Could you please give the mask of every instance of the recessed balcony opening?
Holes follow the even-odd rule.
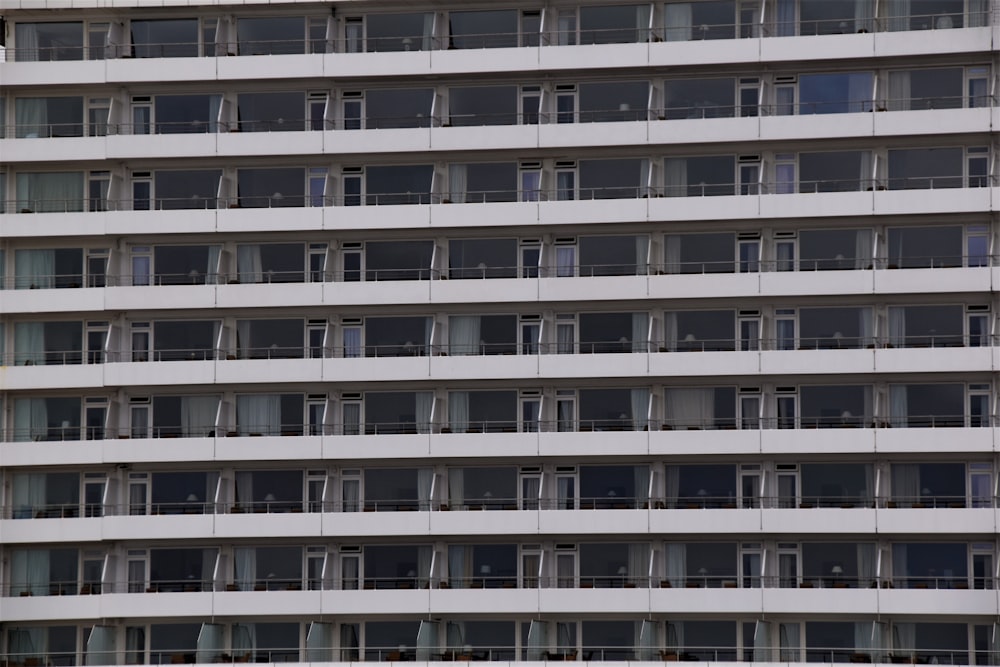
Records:
[[[153,250],[153,280],[155,285],[194,285],[215,284],[218,280],[218,268],[221,246],[186,246],[155,246]],[[133,285],[142,285],[144,276],[133,275]],[[149,269],[133,262],[133,267]]]
[[[625,5],[623,6],[599,6],[593,7],[585,6],[580,8],[580,43],[585,45],[596,44],[611,44],[644,42],[649,40],[650,5]]]
[[[241,169],[237,170],[238,206],[246,208],[301,207],[305,205],[305,172],[303,168],[293,168],[249,169]]]
[[[43,97],[33,98],[27,97],[15,99],[15,130],[14,134],[15,138],[80,137],[84,135],[84,114],[83,97]]]
[[[802,548],[802,578],[798,585],[805,588],[871,588],[877,583],[875,577],[877,552],[874,543],[803,543]]]
[[[199,57],[199,23],[197,18],[185,19],[133,20],[129,23],[133,58],[185,57]]]
[[[580,276],[645,275],[648,269],[649,237],[644,235],[602,236],[582,237],[578,238],[579,260],[578,272]]]
[[[454,433],[517,432],[518,414],[517,391],[453,391],[448,393],[449,427]]]
[[[518,86],[483,86],[479,87],[450,87],[448,100],[449,106],[448,123],[454,127],[488,126],[495,125],[515,125],[522,121],[518,119]]]
[[[239,55],[260,55],[301,54],[305,52],[305,17],[262,17],[258,18],[237,18],[237,45]]]
[[[892,583],[895,588],[924,589],[969,589],[968,568],[969,553],[967,545],[963,543],[910,543],[900,542],[892,544]]]
[[[365,492],[364,511],[405,511],[428,510],[433,472],[428,468],[369,468],[364,471]]]
[[[579,588],[647,588],[649,584],[648,574],[650,545],[641,543],[611,543],[607,544],[579,544],[580,573],[579,580]]]
[[[665,109],[664,115],[666,120],[710,118],[730,118],[736,116],[736,80],[732,78],[713,78],[709,79],[686,79],[666,80],[664,89]]]
[[[150,573],[148,592],[196,592],[213,590],[213,581],[214,571],[219,549],[211,548],[174,548],[172,549],[151,549],[149,553]]]
[[[732,0],[712,0],[704,2],[668,2],[664,10],[666,42],[679,41],[732,39],[737,36],[736,3]]]
[[[17,473],[12,476],[12,499],[11,518],[15,519],[79,517],[80,491],[80,480],[79,473],[73,472],[61,473]]]
[[[449,341],[447,353],[454,356],[483,355],[511,355],[517,353],[517,315],[477,315],[463,316],[449,316]]]
[[[218,118],[222,95],[158,95],[154,98],[155,134],[193,134],[218,132]],[[133,135],[142,133],[139,127],[133,128]]]
[[[866,33],[872,32],[874,28],[873,13],[875,4],[869,0],[858,2],[854,0],[800,0],[799,35],[820,35]]]
[[[838,151],[840,152],[800,153],[798,157],[799,169],[798,192],[802,193],[858,191],[872,189],[872,155],[870,151]],[[781,182],[777,184],[777,193],[783,193],[788,184]]]
[[[962,427],[966,425],[965,410],[965,386],[958,384],[892,384],[889,388],[889,402],[890,426],[897,427],[923,428],[932,427]],[[986,422],[976,422],[973,426],[983,426]],[[981,421],[983,415],[989,415],[987,411],[978,416]]]
[[[921,663],[953,664],[957,665],[969,663],[969,653],[968,626],[963,623],[897,623],[893,623],[893,659],[904,658]]]
[[[803,308],[799,310],[799,349],[857,349],[874,347],[873,326],[873,310],[869,308]]]
[[[665,339],[660,351],[668,352],[685,351],[732,351],[736,349],[735,343],[736,317],[735,311],[691,311],[669,312],[665,314],[664,323]]]
[[[472,239],[450,240],[448,248],[449,268],[448,278],[455,279],[512,278],[518,277],[518,239],[497,239]]]
[[[850,463],[819,463],[815,464],[800,464],[801,496],[798,507],[839,507],[843,508],[864,507],[872,507],[874,502],[874,469],[870,464]],[[796,500],[791,488],[779,489],[778,503],[780,507],[795,507]]]
[[[798,104],[793,110],[786,104],[778,104],[777,115],[796,113],[800,115],[872,112],[873,73],[868,72],[856,73],[804,74],[798,76]],[[854,4],[854,0],[850,0],[849,4]]]
[[[720,233],[718,234],[698,234],[666,235],[665,240],[665,255],[664,272],[669,274],[733,273],[736,269],[736,234]]]
[[[84,268],[83,250],[79,248],[63,248],[59,249],[46,249],[14,250],[14,289],[22,289],[78,288],[84,286]]]
[[[245,394],[236,396],[236,413],[237,431],[240,436],[301,436],[303,432],[304,399],[302,394]]]
[[[580,509],[648,509],[650,472],[648,465],[624,466],[606,466],[581,466],[579,470],[580,498]]]
[[[57,549],[15,549],[11,551],[9,596],[18,597],[61,595],[76,595],[78,591],[78,577],[79,549],[55,548]]]
[[[515,658],[515,621],[448,621],[445,626],[445,635],[446,651],[440,659],[460,661],[509,661]]]
[[[428,587],[432,552],[431,546],[426,545],[388,545],[384,546],[369,546],[364,549],[364,589],[415,589]],[[412,639],[402,643],[409,644]]]
[[[83,364],[83,326],[81,322],[19,322],[14,324],[14,340],[15,346],[14,363],[19,366]]]
[[[19,22],[15,24],[15,31],[18,61],[76,61],[84,59],[84,23],[78,22]]]
[[[303,479],[302,472],[297,470],[254,470],[250,471],[237,471],[235,478],[235,504],[232,508],[232,512],[260,513],[299,513],[303,511]]]
[[[366,90],[364,94],[364,102],[365,128],[372,129],[413,128],[430,127],[432,106],[435,92],[429,88],[417,89],[378,89]],[[406,188],[389,191],[395,194],[409,191]],[[368,192],[372,192],[370,180]],[[345,129],[358,129],[350,126]]]
[[[920,348],[957,347],[965,347],[965,308],[961,305],[940,305],[936,306],[889,306],[889,326],[890,334],[888,344],[893,347],[916,347]],[[977,343],[984,342],[977,338]]]
[[[364,277],[366,281],[429,280],[431,272],[430,268],[434,247],[432,241],[377,241],[365,243],[364,253],[365,267]],[[350,280],[356,276],[346,270],[344,280]]]
[[[429,204],[433,171],[433,165],[404,165],[402,166],[383,166],[367,167],[365,171],[365,203],[370,206],[383,205]]]
[[[665,195],[669,197],[693,197],[735,195],[735,155],[679,158],[666,158],[664,163],[665,179]]]
[[[739,583],[737,551],[737,543],[667,543],[666,548],[666,557],[667,577],[662,581],[672,588],[737,588]]]
[[[858,649],[872,649],[870,638],[872,631],[870,622],[841,622],[807,621],[805,625],[805,661],[810,662],[850,662],[852,657],[858,654]],[[795,659],[799,659],[799,648],[798,636],[794,637],[786,633],[786,644],[782,646],[783,651],[789,652]],[[792,628],[797,636],[799,625],[794,623]],[[789,624],[782,624],[784,628]],[[869,638],[865,639],[866,633]]]
[[[964,150],[960,147],[943,148],[893,149],[888,151],[889,189],[894,190],[959,188],[964,186],[963,171],[963,162]],[[981,177],[985,180],[985,172]],[[985,181],[978,185],[985,185]]]
[[[302,546],[268,546],[246,547],[240,546],[233,549],[234,581],[236,589],[240,591],[302,590]]]
[[[215,433],[215,426],[219,400],[219,396],[157,396],[152,399],[153,416],[152,425],[152,437],[163,438],[190,437],[212,437]],[[133,437],[148,437],[144,424],[138,424],[133,421]]]
[[[963,0],[912,0],[904,7],[900,7],[905,11],[889,13],[888,27],[889,31],[908,30],[922,30],[962,28],[966,26]],[[970,20],[968,25],[977,26],[986,25],[988,16],[986,8],[970,12]]]
[[[473,49],[518,47],[518,11],[511,10],[452,11],[448,13],[449,27],[449,49]]]
[[[732,465],[681,465],[667,467],[666,478],[666,494],[665,503],[667,509],[733,509],[737,507],[736,467]]]
[[[516,544],[483,544],[481,545],[448,545],[448,586],[452,588],[517,588],[518,548]],[[505,645],[485,643],[486,647]]]
[[[852,270],[863,270],[873,268],[873,238],[871,229],[849,230],[804,230],[798,233],[798,245],[800,256],[797,269],[803,271]],[[793,270],[794,262],[779,257],[776,263],[777,271]]]
[[[420,623],[416,621],[369,621],[364,624],[365,634],[365,647],[363,659],[367,662],[386,662],[403,660],[406,655],[415,650]]]
[[[265,320],[236,320],[236,326],[238,355],[240,359],[304,359],[304,350],[305,322],[300,319],[267,319]]]
[[[583,660],[612,661],[624,661],[634,659],[634,648],[636,641],[636,623],[632,621],[616,621],[603,620],[599,621],[582,621],[581,625]]]
[[[236,251],[237,267],[236,282],[241,284],[262,283],[300,283],[305,281],[306,256],[304,243],[288,243],[286,244],[239,244]]]
[[[13,398],[14,410],[14,441],[50,441],[79,440],[81,436],[81,399],[76,397],[41,398]]]
[[[518,508],[518,473],[515,467],[469,467],[465,468],[449,468],[447,477],[448,483],[448,503],[442,505],[441,509],[460,510],[501,510]]]
[[[888,248],[887,269],[960,267],[964,265],[963,231],[962,226],[943,226],[939,227],[888,228]],[[973,264],[971,256],[968,265],[985,265],[978,262],[986,259],[976,257],[977,263]]]
[[[156,171],[153,178],[155,197],[153,205],[156,210],[186,210],[213,209],[217,207],[219,184],[222,174],[221,170],[179,170],[175,171]],[[148,193],[144,198],[133,184],[133,210],[149,210]]]
[[[367,392],[364,397],[364,434],[402,434],[427,433],[430,429],[431,408],[433,403],[433,392]],[[346,433],[353,432],[358,428],[345,420],[344,429]]]
[[[860,428],[872,423],[873,391],[871,385],[838,385],[834,386],[804,386],[800,388],[801,409],[801,428]],[[779,423],[779,428],[790,427],[783,423]],[[781,416],[778,422],[782,422],[788,417]]]
[[[889,72],[889,88],[888,109],[892,111],[964,108],[965,82],[965,68],[959,67],[907,70]],[[979,106],[979,98],[970,98],[970,106]]]
[[[245,132],[263,132],[302,131],[306,129],[305,115],[306,111],[305,92],[240,93],[237,97],[238,130]]]
[[[666,636],[667,649],[665,657],[669,660],[694,661],[730,662],[737,660],[736,623],[732,621],[679,621],[667,623]]]
[[[44,212],[79,212],[85,210],[84,195],[84,172],[61,172],[29,173],[21,172],[16,175],[16,200],[15,209],[21,213]],[[103,202],[97,201],[98,206]]]
[[[426,51],[433,48],[433,29],[434,17],[433,13],[401,13],[399,14],[372,14],[365,17],[366,26],[366,52],[374,52]],[[347,50],[352,53],[359,49],[352,49],[349,43]]]
[[[219,333],[220,321],[158,321],[153,323],[153,361],[211,360],[216,358],[215,348]]]
[[[198,638],[202,629],[202,623],[179,623],[177,624],[150,624],[149,629],[149,660],[151,664],[182,664],[187,662],[189,657],[193,662],[197,654]],[[142,663],[145,661],[144,628],[128,628],[127,633],[131,639],[129,651],[130,662]]]
[[[629,389],[586,389],[578,391],[579,411],[579,431],[639,431],[646,430],[648,426],[648,416],[649,390],[645,388]]]
[[[894,463],[891,467],[891,491],[888,502],[889,508],[939,508],[943,507],[960,508],[967,506],[967,497],[966,468],[964,464],[958,463],[936,462],[938,463]],[[977,497],[977,502],[984,499]],[[991,506],[988,501],[984,506]]]
[[[708,388],[671,388],[666,390],[666,410],[667,418],[663,425],[664,429],[694,430],[709,429],[736,429],[735,388],[729,387]]]
[[[583,160],[579,161],[580,187],[579,198],[584,200],[604,199],[638,198],[646,195],[649,165],[648,160],[640,159],[606,159],[602,160]]]
[[[518,200],[518,167],[516,163],[449,164],[448,172],[448,191],[441,194],[443,203],[469,203],[510,202]]]
[[[151,505],[150,510],[152,514],[198,514],[213,513],[215,506],[215,498],[219,476],[219,472],[166,472],[151,474]],[[132,507],[130,502],[130,509],[140,509],[140,507]]]
[[[388,357],[423,356],[429,353],[430,335],[433,322],[430,317],[371,317],[365,319],[365,357]]]
[[[252,623],[234,624],[231,629],[232,657],[233,662],[297,662],[300,658],[300,623],[292,622],[290,623]]]
[[[12,661],[27,664],[36,662],[40,664],[51,664],[58,667],[70,667],[78,663],[76,659],[78,625],[59,626],[51,625],[44,626],[31,625],[22,627],[8,626],[6,631],[8,651]]]
[[[580,342],[579,353],[627,353],[648,351],[648,313],[604,313],[596,314],[584,313],[579,316]]]

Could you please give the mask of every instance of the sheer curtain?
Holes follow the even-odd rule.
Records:
[[[237,273],[239,282],[244,284],[260,282],[262,274],[262,260],[260,246],[253,243],[253,245],[241,245],[237,247]]]
[[[433,41],[434,27],[434,13],[428,13],[424,15],[423,20],[421,46],[421,50],[427,51],[433,48],[432,39]]]
[[[855,245],[855,259],[854,268],[858,270],[863,270],[873,268],[873,237],[871,229],[862,229],[857,231]]]
[[[650,544],[634,543],[628,545],[628,560],[627,575],[630,583],[640,587],[648,587],[648,577]]]
[[[675,3],[668,3],[665,8],[665,25],[666,41],[690,41],[692,38],[692,26],[693,22],[692,11],[692,4],[689,2],[679,2]]]
[[[256,624],[251,623],[247,624],[237,624],[232,626],[232,652],[234,660],[247,656],[248,660],[238,660],[241,662],[256,662],[256,658],[255,653],[257,645],[257,641]]]
[[[638,643],[639,649],[637,659],[644,661],[650,661],[659,659],[657,652],[659,645],[658,622],[650,620],[643,620],[640,624]]]
[[[316,622],[311,622],[307,631],[306,644],[306,662],[331,662],[334,660],[333,641],[333,630],[334,626],[332,623]]]
[[[253,473],[249,471],[239,471],[235,473],[235,498],[236,504],[244,510],[251,510],[253,503]]]
[[[893,347],[904,347],[906,343],[905,308],[898,306],[892,306],[888,308],[889,345]]]
[[[62,212],[83,210],[83,172],[58,172],[56,173],[17,173],[17,209],[32,212]]]
[[[894,650],[903,654],[913,653],[915,649],[915,644],[916,628],[914,623],[893,623]]]
[[[664,160],[664,168],[666,191],[666,196],[675,197],[680,197],[687,196],[687,158],[668,158]]]
[[[543,659],[549,645],[548,638],[548,621],[531,620],[528,633],[527,640],[526,658],[530,661],[538,661]]]
[[[648,4],[641,4],[636,7],[636,27],[637,37],[636,41],[648,41],[651,15],[651,6]]]
[[[465,391],[453,391],[449,393],[448,405],[449,409],[449,423],[453,432],[458,433],[465,433],[470,428],[469,421],[469,393]]]
[[[14,441],[42,441],[47,439],[48,433],[48,419],[46,398],[33,398],[31,399],[15,399],[14,406]]]
[[[219,264],[221,256],[221,246],[211,244],[208,248],[208,258],[206,270],[206,284],[218,284],[219,280]]]
[[[256,582],[257,563],[256,562],[256,549],[253,547],[236,547],[234,551],[235,581],[240,591],[252,591]],[[235,647],[235,636],[234,638],[234,649]]]
[[[219,121],[222,108],[223,98],[221,95],[209,95],[209,133],[217,133],[219,130]]]
[[[681,389],[667,389],[667,413],[668,423],[677,428],[703,428],[711,426],[714,422],[714,389],[679,388]]]
[[[684,621],[667,622],[666,646],[679,652],[685,648]]]
[[[417,433],[425,434],[430,433],[431,425],[432,410],[434,401],[434,392],[415,392],[415,414],[416,422],[415,426]]]
[[[451,164],[449,167],[449,190],[446,198],[455,203],[466,203],[468,182],[467,173],[467,165],[461,164]]]
[[[776,30],[778,36],[793,36],[797,33],[795,17],[796,4],[795,0],[777,0],[777,5]]]
[[[665,346],[667,351],[677,351],[678,337],[678,318],[676,312],[666,312],[664,315],[664,322]]]
[[[859,185],[857,190],[864,191],[869,187],[873,187],[873,156],[871,151],[860,151]]]
[[[14,508],[13,519],[33,518],[38,510],[43,509],[46,504],[47,478],[44,473],[19,473],[14,476],[13,481],[12,497]]]
[[[481,316],[450,316],[449,321],[449,354],[463,356],[482,354],[484,351],[479,349],[479,343],[481,339]]]
[[[181,400],[181,428],[183,437],[205,437],[214,432],[219,400],[216,396],[183,396]]]
[[[15,250],[15,289],[48,289],[55,287],[55,250]]]
[[[631,416],[633,426],[633,430],[640,431],[648,430],[649,389],[644,388],[635,388],[630,390]]]
[[[16,61],[40,61],[38,31],[38,25],[34,23],[26,23],[18,22],[15,27],[15,33]]]
[[[425,620],[421,620],[418,630],[416,641],[416,653],[415,657],[416,661],[430,661],[439,648],[438,629],[438,622]]]
[[[203,623],[198,636],[196,646],[196,654],[198,663],[205,664],[219,661],[224,651],[224,626],[220,624],[208,623]]]
[[[464,509],[464,501],[465,497],[464,490],[464,468],[448,468],[448,493],[449,505],[451,509]]]
[[[648,275],[649,271],[649,249],[650,245],[648,235],[639,235],[635,237],[636,245],[636,275]]]
[[[281,427],[280,395],[274,394],[266,394],[262,395],[243,395],[237,396],[237,429],[240,435],[249,435],[253,433],[269,435],[280,435]]]
[[[891,385],[889,388],[889,408],[890,426],[898,428],[908,426],[908,414],[907,385]]]
[[[771,632],[771,623],[767,621],[757,621],[755,625],[753,640],[753,662],[768,662],[773,661],[773,653],[770,636]]]
[[[681,245],[682,237],[678,235],[669,235],[665,237],[665,272],[668,274],[676,274],[682,272],[681,259]]]
[[[873,31],[874,25],[873,21],[874,7],[873,0],[854,0],[854,24],[855,32],[864,32],[869,33]]]
[[[649,313],[633,313],[631,325],[631,352],[648,352],[648,343]]]
[[[46,98],[17,98],[15,102],[15,138],[28,138],[47,137],[50,133],[48,126],[48,102]]]
[[[910,110],[913,105],[911,98],[911,71],[893,71],[889,73],[888,84],[888,110],[893,111]]]
[[[858,346],[864,348],[873,346],[874,342],[873,337],[873,310],[869,307],[863,307],[859,309],[859,327],[860,341],[858,341]]]
[[[94,625],[86,642],[86,652],[85,665],[111,665],[116,663],[115,653],[116,649],[115,634],[115,628],[111,626]]]
[[[430,503],[434,477],[434,470],[431,468],[419,468],[417,471],[417,486],[419,510],[427,512],[430,508]]]
[[[467,547],[460,545],[450,545],[448,548],[448,564],[449,584],[451,588],[465,588],[467,579],[469,575],[466,566],[466,555]]]
[[[45,324],[41,322],[21,322],[15,324],[14,338],[15,346],[15,365],[32,365],[45,363],[45,348],[46,344],[45,329]]]
[[[899,504],[904,507],[912,506],[913,502],[918,502],[921,494],[921,473],[919,464],[893,464],[891,468],[891,497]]]
[[[673,588],[679,588],[684,587],[686,580],[687,567],[686,558],[686,544],[682,543],[668,543],[666,546],[666,566],[667,580]]]
[[[650,469],[648,465],[635,465],[633,475],[634,493],[636,502],[635,507],[641,509],[645,509],[649,507],[649,493]]]
[[[989,0],[968,0],[969,5],[968,8],[969,13],[967,25],[970,27],[983,27],[989,24],[988,18]]]
[[[876,545],[869,543],[859,543],[857,546],[857,566],[859,582],[858,583],[859,588],[867,588],[875,585],[876,567]]]
[[[237,351],[240,359],[245,359],[250,358],[252,349],[251,342],[251,320],[236,320],[237,346]]]
[[[779,625],[779,641],[780,649],[779,660],[782,662],[796,662],[800,661],[800,640],[801,628],[799,623],[783,623]]]
[[[886,0],[887,6],[888,27],[889,31],[904,31],[909,29],[909,19],[911,11],[910,4],[910,0]]]

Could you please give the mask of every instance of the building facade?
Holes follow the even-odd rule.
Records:
[[[310,661],[624,661],[1000,663],[997,480],[997,232],[997,3],[989,0],[569,0],[107,1],[0,0],[0,558],[0,652],[11,666]]]

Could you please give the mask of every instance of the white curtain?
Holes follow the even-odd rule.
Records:
[[[434,393],[429,391],[424,392],[414,392],[415,406],[416,432],[423,434],[430,433],[431,427],[430,423],[431,419],[434,400]]]
[[[17,98],[15,102],[15,138],[27,138],[48,137],[50,133],[48,126],[48,98]]]
[[[549,645],[548,638],[548,621],[531,620],[527,640],[527,647],[526,658],[530,661],[538,661],[543,659]]]
[[[449,423],[453,432],[458,433],[465,433],[469,428],[469,392],[465,391],[453,391],[449,393],[448,405],[449,409]]]
[[[714,423],[714,389],[679,388],[681,389],[667,389],[667,422],[675,427],[704,428],[710,426]]]
[[[896,306],[892,306],[888,308],[889,345],[899,348],[905,346],[906,342],[905,311],[905,307]]]
[[[909,20],[911,11],[910,4],[910,0],[887,0],[887,6],[888,27],[889,31],[904,31],[909,29]]]
[[[479,344],[481,337],[481,317],[477,315],[471,316],[450,316],[449,321],[449,354],[463,356],[482,354],[484,351],[479,349]]]
[[[464,468],[448,468],[448,492],[449,506],[453,509],[463,509],[465,496],[464,491]]]
[[[14,507],[13,519],[33,518],[36,512],[45,507],[47,494],[47,477],[45,473],[19,473],[14,475],[13,482],[12,499]]]
[[[251,320],[236,320],[237,348],[239,358],[244,359],[250,358],[252,350],[251,343]]]
[[[41,441],[47,439],[48,433],[48,416],[46,399],[42,398],[32,399],[14,399],[14,441]]]
[[[432,49],[432,45],[434,22],[434,13],[426,13],[423,18],[421,50],[427,51]]]
[[[208,248],[208,258],[206,270],[206,284],[218,284],[219,280],[219,264],[221,256],[221,246],[211,244]]]
[[[800,662],[800,640],[801,628],[799,623],[783,623],[779,625],[779,643],[780,647],[779,658],[781,662]]]
[[[912,653],[915,649],[915,645],[916,627],[915,623],[893,623],[894,651],[905,654]]]
[[[182,436],[187,437],[205,437],[215,430],[215,424],[219,401],[218,397],[212,396],[183,396],[181,400],[181,420]]]
[[[220,624],[208,623],[203,623],[198,636],[196,646],[197,663],[204,664],[217,662],[224,652],[224,626]]]
[[[869,307],[863,307],[859,309],[859,334],[861,339],[858,344],[863,348],[873,345],[873,310]]]
[[[465,626],[464,622],[456,621],[448,621],[446,631],[446,640],[448,649],[454,651],[462,651],[465,644]]]
[[[893,71],[889,73],[888,84],[888,111],[894,111],[909,110],[914,107],[911,98],[911,71]]]
[[[648,587],[649,556],[650,552],[650,545],[641,543],[628,544],[628,559],[627,574],[630,583],[634,584],[638,587]]]
[[[256,624],[250,623],[248,624],[238,624],[232,626],[232,652],[234,661],[239,658],[247,657],[249,660],[239,660],[242,662],[256,662],[256,658],[255,653],[257,645]]]
[[[261,250],[259,245],[254,244],[252,245],[241,245],[237,247],[237,269],[238,279],[240,283],[253,283],[260,282],[262,278],[262,263]]]
[[[461,545],[449,545],[448,550],[448,566],[449,584],[451,588],[465,588],[467,579],[469,574],[466,564],[466,554],[468,547]]]
[[[20,593],[25,591],[32,595],[49,595],[50,573],[50,551],[46,549],[32,549],[30,550],[17,550],[12,553],[12,586]]]
[[[241,436],[256,433],[268,435],[280,435],[281,427],[280,395],[274,394],[264,394],[262,395],[243,395],[237,396],[237,430]]]
[[[527,477],[522,479],[522,501],[524,509],[539,509],[539,498],[541,487],[541,478],[537,477]]]
[[[112,665],[116,663],[115,628],[111,626],[98,626],[92,628],[86,644],[86,652],[85,665]]]
[[[650,620],[642,620],[639,632],[638,645],[639,649],[637,657],[639,660],[648,661],[659,659],[657,652],[659,645],[658,623]]]
[[[467,172],[467,165],[461,164],[451,164],[449,167],[449,191],[446,197],[455,203],[465,203],[466,199],[468,183]]]
[[[649,317],[648,313],[633,313],[631,325],[631,352],[648,352],[648,341]]]
[[[637,41],[648,41],[651,15],[651,6],[648,4],[643,4],[636,7],[636,21]]]
[[[644,158],[640,160],[640,171],[638,193],[638,197],[648,197],[650,193],[649,187],[650,169],[650,162],[648,158]],[[648,34],[648,30],[644,28],[643,30],[643,34]]]
[[[874,584],[876,575],[876,548],[875,544],[869,543],[859,543],[857,546],[857,568],[859,581],[858,584],[859,588],[866,588],[870,587]]]
[[[677,312],[666,312],[664,315],[664,322],[665,346],[668,351],[677,351],[678,335]]]
[[[681,262],[681,247],[682,237],[678,235],[669,235],[665,237],[665,272],[668,274],[674,274],[681,273],[682,269]]]
[[[431,351],[430,347],[433,337],[435,319],[432,317],[426,317],[425,322],[423,347],[423,355],[430,355]]]
[[[873,186],[873,156],[871,151],[861,151],[860,156],[859,183],[858,190],[865,191],[869,186]]]
[[[635,388],[630,390],[631,417],[633,425],[633,430],[640,431],[647,430],[648,426],[649,389],[645,388]]]
[[[417,583],[419,587],[424,588],[428,586],[429,579],[431,575],[431,567],[433,555],[432,547],[428,545],[417,546],[417,571],[418,579]]]
[[[647,275],[649,271],[649,237],[646,235],[638,235],[636,238],[636,261],[637,275]]]
[[[438,651],[439,645],[438,630],[439,624],[435,621],[420,620],[416,641],[416,653],[415,657],[416,661],[429,661],[433,659],[433,655]]]
[[[428,511],[430,508],[430,504],[434,475],[434,470],[431,468],[419,468],[417,471],[417,487],[419,507],[420,511]]]
[[[576,263],[576,248],[572,246],[556,246],[556,277],[572,277],[575,275]]]
[[[768,662],[773,661],[773,653],[770,636],[771,632],[771,623],[767,621],[757,621],[755,625],[753,640],[753,662]]]
[[[573,497],[572,490],[574,487],[574,478],[564,476],[557,478],[557,505],[559,509],[573,509]]]
[[[15,250],[15,289],[48,289],[55,287],[55,250]]]
[[[362,356],[362,333],[360,327],[345,327],[343,330],[344,358],[358,358]]]
[[[686,559],[686,544],[682,543],[668,543],[666,546],[666,566],[667,580],[673,588],[679,588],[684,586],[686,581],[687,566]]]
[[[873,267],[873,237],[871,229],[861,229],[856,232],[855,251],[855,261],[854,268],[860,270],[869,269]]]
[[[889,408],[890,426],[899,428],[908,426],[908,414],[907,385],[891,385],[889,388]]]
[[[968,0],[969,6],[969,13],[967,25],[970,27],[983,27],[989,24],[988,18],[989,0]]]
[[[223,99],[221,95],[211,95],[209,98],[209,133],[217,133],[219,130],[219,119],[222,107]]]
[[[796,27],[795,14],[796,4],[795,0],[777,0],[777,4],[776,31],[778,36],[794,36],[797,32]]]
[[[59,172],[57,173],[17,173],[17,209],[35,212],[62,212],[83,210],[83,172]]]
[[[15,27],[16,28],[15,35],[16,40],[15,44],[17,61],[29,61],[33,62],[39,60],[39,52],[38,25],[34,23],[26,23],[18,22]]]
[[[633,474],[634,492],[636,503],[636,508],[643,509],[648,507],[649,495],[650,469],[648,465],[635,465]]]
[[[45,324],[41,322],[20,322],[15,324],[15,365],[45,365],[45,349],[46,345]]]
[[[854,0],[855,32],[867,32],[869,33],[873,31],[873,15],[874,11],[873,0]]]
[[[307,632],[306,643],[305,647],[306,651],[305,657],[307,662],[331,662],[334,660],[333,641],[333,630],[334,626],[332,623],[316,622],[311,622]]]
[[[689,2],[679,2],[666,4],[665,19],[665,25],[666,41],[690,41],[692,38],[692,4]]]
[[[666,191],[666,196],[679,197],[687,196],[687,158],[668,158],[664,160],[664,168]]]
[[[556,330],[557,341],[556,352],[559,354],[573,354],[575,351],[575,323],[557,323]]]
[[[235,582],[240,591],[252,591],[255,585],[257,573],[256,552],[255,547],[236,547],[234,551]],[[234,638],[234,649],[235,647],[235,636]]]
[[[667,629],[666,644],[668,648],[671,648],[679,652],[685,648],[684,625],[683,621],[667,622]]]
[[[919,500],[921,493],[921,477],[919,464],[893,464],[891,468],[891,497],[906,508]]]

